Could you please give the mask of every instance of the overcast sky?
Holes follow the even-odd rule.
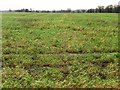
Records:
[[[0,10],[16,9],[29,8],[27,9],[33,8],[31,9],[42,10],[58,10],[70,8],[73,10],[76,9],[84,9],[95,8],[99,5],[103,5],[106,6],[112,4],[112,5],[117,4],[118,4],[119,0],[0,0]]]

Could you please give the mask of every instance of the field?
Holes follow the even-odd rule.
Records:
[[[105,13],[107,14],[99,13],[95,14],[81,13],[82,14],[76,13],[20,13],[16,13],[12,12],[10,13],[3,13],[2,16],[3,19],[2,24],[3,28],[2,33],[3,37],[2,40],[2,44],[3,56],[2,54],[3,61],[3,65],[2,82],[4,88],[11,88],[15,87],[20,88],[44,88],[48,87],[55,88],[120,88],[118,83],[120,80],[118,77],[118,62],[119,56],[118,51],[119,53],[118,42],[118,14],[111,14]]]

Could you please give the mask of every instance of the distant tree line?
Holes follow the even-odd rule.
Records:
[[[72,10],[69,8],[66,10],[37,10],[27,9],[13,10],[9,10],[9,12],[39,12],[43,13],[41,12],[46,13],[119,13],[120,11],[120,5],[107,5],[109,6],[104,7],[106,6],[99,6],[95,9],[86,9],[88,10],[84,9]]]
[[[100,6],[99,6],[95,9],[90,9],[86,11],[89,13],[119,13],[120,11],[120,5],[113,5],[115,6],[111,5],[106,6],[108,7]]]

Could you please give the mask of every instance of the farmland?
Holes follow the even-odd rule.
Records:
[[[3,13],[2,16],[3,19],[2,24],[3,28],[2,33],[3,37],[2,38],[2,49],[3,53],[2,57],[3,61],[2,83],[4,88],[11,88],[15,87],[20,88],[44,88],[48,87],[55,88],[118,88],[119,84],[118,73],[118,62],[119,56],[118,51],[119,53],[118,42],[118,15],[114,14],[106,13],[107,14],[99,13],[95,14],[83,13],[79,14],[79,13],[25,13],[16,13],[13,12],[9,13]]]

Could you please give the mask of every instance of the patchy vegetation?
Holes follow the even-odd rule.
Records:
[[[118,19],[117,14],[90,14],[86,13],[82,14],[72,13],[18,13],[3,13],[3,70],[2,77],[3,87],[6,88],[16,87],[19,88],[43,88],[47,87],[58,88],[112,88],[118,88],[119,86],[118,81],[119,83],[118,74],[118,61],[119,57],[118,50]]]

